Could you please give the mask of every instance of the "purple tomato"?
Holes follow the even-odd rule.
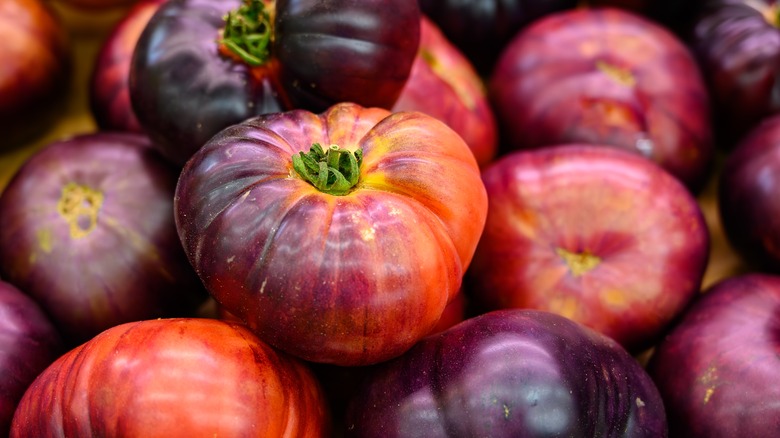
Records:
[[[725,438],[738,437],[765,438],[777,437],[780,431],[780,361],[778,342],[778,315],[780,311],[780,276],[750,273],[721,280],[703,293],[693,304],[678,323],[658,345],[648,365],[648,371],[656,383],[667,409],[671,436],[685,438]]]
[[[203,288],[185,256],[176,231],[173,213],[173,198],[179,171],[160,156],[144,135],[130,133],[92,133],[69,138],[51,143],[29,158],[12,178],[0,197],[0,276],[20,288],[38,301],[70,343],[81,342],[109,327],[124,322],[175,314],[184,314],[203,299]]]
[[[640,364],[613,340],[559,315],[540,311],[515,309],[488,313],[472,318],[441,333],[424,339],[400,357],[370,369],[353,397],[347,412],[345,436],[350,437],[483,437],[633,437],[663,438],[668,434],[664,406],[655,385]]]

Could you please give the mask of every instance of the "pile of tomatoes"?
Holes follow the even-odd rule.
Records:
[[[766,89],[760,67],[741,77],[747,110],[729,114],[733,71],[719,70],[713,21],[724,16],[780,27],[780,5],[733,1],[659,2],[573,1],[465,2],[424,0],[1,0],[0,29],[6,49],[0,55],[0,276],[0,436],[335,436],[374,437],[503,436],[708,436],[741,432],[746,421],[771,430],[780,411],[767,414],[775,383],[751,371],[756,356],[776,361],[762,328],[774,319],[762,313],[740,331],[754,341],[729,363],[707,354],[745,341],[727,339],[735,307],[754,313],[780,299],[780,279],[750,271],[772,271],[771,228],[758,238],[739,232],[759,227],[733,211],[767,214],[741,165],[762,153],[756,145],[728,167],[730,198],[714,189],[732,149],[775,108],[760,99]],[[738,382],[766,389],[759,400],[735,395]],[[765,128],[758,144],[772,143],[772,129]],[[702,319],[725,322],[698,328]]]

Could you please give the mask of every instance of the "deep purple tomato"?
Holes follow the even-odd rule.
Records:
[[[77,136],[51,143],[29,158],[12,178],[0,197],[0,276],[33,297],[50,316],[69,343],[81,342],[111,326],[128,321],[185,313],[203,298],[203,288],[183,252],[175,227],[173,212],[173,199],[178,173],[151,145],[145,135],[126,133],[95,133]]]
[[[490,91],[496,114],[505,135],[506,151],[535,148],[567,143],[593,143],[622,148],[643,156],[659,164],[682,181],[693,191],[700,190],[710,175],[713,153],[708,92],[695,60],[682,41],[665,28],[639,15],[615,8],[581,8],[547,16],[526,28],[511,41],[502,54],[490,79]]]
[[[337,102],[349,101],[363,105],[391,108],[407,79],[418,48],[420,12],[416,0],[287,0],[273,1],[251,0],[173,0],[162,6],[152,18],[138,41],[131,65],[130,82],[131,101],[138,119],[166,157],[181,166],[210,138],[222,129],[256,115],[297,108],[320,111]]]
[[[421,11],[436,24],[450,41],[468,58],[480,73],[488,75],[492,69],[501,51],[516,33],[535,20],[552,13],[573,8],[577,5],[578,0],[495,0],[473,1],[451,0],[419,0]]]
[[[668,433],[663,403],[653,382],[639,363],[613,340],[561,316],[541,311],[515,309],[488,313],[472,318],[441,333],[424,339],[400,357],[377,366],[369,372],[350,403],[347,413],[345,435],[349,437],[419,437],[434,438],[478,436],[503,437],[631,437],[664,438]]]
[[[487,198],[474,155],[459,135],[441,121],[419,112],[396,112],[342,102],[319,114],[298,110],[264,115],[225,129],[209,141],[184,167],[176,191],[176,223],[187,255],[209,291],[227,311],[244,321],[267,343],[310,361],[353,366],[379,362],[401,354],[435,327],[449,301],[459,292],[463,274],[470,262],[485,221]]]
[[[130,63],[137,42],[148,21],[165,0],[138,0],[117,23],[103,42],[94,64],[90,79],[89,100],[91,112],[100,130],[135,132],[143,133],[143,129],[134,113],[130,100],[129,85]]]
[[[728,149],[763,118],[780,111],[780,4],[774,0],[714,0],[706,3],[695,22],[690,44],[699,61],[713,97],[714,112],[724,148]]]
[[[722,280],[700,295],[678,323],[658,345],[648,364],[648,371],[656,383],[666,406],[671,436],[682,438],[776,437],[780,431],[780,360],[779,351],[780,277],[773,275],[749,273]]]
[[[726,158],[718,180],[718,197],[717,207],[724,232],[733,248],[756,269],[780,272],[780,200],[777,195],[780,190],[780,113],[765,120],[749,132]]]
[[[0,377],[0,436],[8,436],[12,417],[17,405],[27,388],[39,374],[64,351],[60,335],[48,317],[34,300],[10,283],[0,280]]]

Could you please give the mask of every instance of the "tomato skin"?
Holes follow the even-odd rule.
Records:
[[[235,436],[300,437],[319,437],[328,435],[329,421],[322,391],[310,370],[301,362],[262,343],[242,325],[212,319],[180,318],[139,321],[113,327],[62,356],[35,380],[23,397],[13,419],[11,437],[97,436],[150,437]]]
[[[463,273],[470,262],[486,218],[487,198],[476,161],[465,142],[442,122],[418,112],[391,112],[344,102],[320,114],[299,110],[263,116],[227,129],[213,138],[183,169],[176,192],[175,203],[177,226],[186,253],[209,291],[225,309],[245,321],[266,342],[311,361],[347,365],[362,365],[378,362],[400,354],[433,329],[449,300],[458,292]],[[290,156],[309,149],[312,143],[335,144],[347,150],[363,149],[363,160],[358,185],[345,196],[325,194],[295,174]]]

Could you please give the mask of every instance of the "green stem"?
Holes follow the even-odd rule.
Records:
[[[271,15],[265,7],[263,0],[244,0],[241,6],[229,12],[224,19],[226,23],[219,41],[223,49],[238,57],[250,66],[261,66],[270,58],[270,52],[272,37],[272,24]]]
[[[362,162],[362,150],[359,149],[353,152],[346,149],[342,149],[337,145],[330,145],[325,151],[319,143],[313,143],[308,153],[301,152],[292,156],[293,168],[300,177],[313,185],[322,192],[334,195],[346,195],[357,184],[360,173],[360,166]]]

